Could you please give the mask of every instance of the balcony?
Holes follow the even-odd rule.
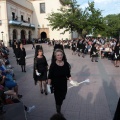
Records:
[[[9,20],[9,25],[14,25],[24,27],[34,28],[35,30],[35,25],[25,21],[21,21],[13,20]]]

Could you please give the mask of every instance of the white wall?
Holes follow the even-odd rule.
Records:
[[[2,25],[0,25],[0,40],[2,40],[2,36],[1,32],[3,31],[4,32],[3,35],[3,41],[6,46],[8,45],[9,36],[8,33],[8,23],[7,16],[6,5],[6,1],[1,1],[0,4],[0,15],[1,13],[0,20],[2,21]]]
[[[78,33],[74,31],[73,30],[72,35],[73,40],[74,38],[78,38]]]
[[[29,8],[27,9],[32,9],[32,4],[33,3],[29,2],[29,0],[11,0],[23,6]]]
[[[39,24],[42,29],[44,25],[44,28],[49,28],[49,31],[50,39],[54,39],[53,38],[58,40],[63,38],[64,39],[68,38],[69,39],[71,38],[71,34],[70,36],[69,32],[67,32],[63,35],[59,33],[61,33],[64,31],[62,30],[58,31],[56,30],[52,31],[52,27],[48,26],[49,23],[47,19],[46,19],[49,13],[53,12],[51,11],[57,12],[57,8],[58,10],[61,6],[60,2],[58,1],[60,0],[41,0],[37,1],[32,1],[33,5],[33,9],[34,13],[33,21],[35,21],[36,29],[38,26]],[[45,3],[46,13],[40,13],[40,3]],[[38,32],[37,28],[36,30],[35,35],[37,37]]]

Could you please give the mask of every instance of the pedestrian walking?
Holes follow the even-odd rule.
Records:
[[[19,55],[19,65],[21,66],[22,72],[26,72],[26,59],[25,61],[26,53],[25,48],[24,48],[22,43],[20,44]]]
[[[45,93],[46,96],[47,94],[47,85],[46,84],[47,80],[47,76],[48,64],[46,58],[43,53],[43,49],[38,49],[37,53],[37,57],[35,59],[35,64],[34,62],[35,66],[35,72],[37,77],[36,78],[38,82],[39,80],[39,83],[41,94]]]
[[[66,62],[64,55],[63,50],[59,49],[56,49],[54,52],[55,62],[52,62],[50,66],[48,77],[48,86],[50,87],[51,84],[54,92],[55,101],[56,105],[56,109],[57,113],[61,113],[61,107],[63,103],[64,98],[65,99],[67,91],[67,81],[68,79],[72,81],[72,80],[70,72],[70,67],[68,62]]]
[[[90,54],[91,59],[92,57],[91,61],[93,62],[95,62],[93,61],[98,62],[98,52],[96,46],[97,48],[97,44],[95,43],[93,43]]]
[[[33,38],[32,43],[32,49],[35,49],[35,40]]]
[[[115,59],[114,63],[115,67],[119,67],[118,62],[119,64],[120,56],[120,43],[118,42],[117,41],[114,51],[114,61]]]

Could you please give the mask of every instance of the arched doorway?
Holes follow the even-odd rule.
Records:
[[[13,31],[13,40],[17,39],[17,30],[15,28]]]
[[[41,35],[41,40],[43,40],[47,38],[47,36],[46,32],[42,32]]]
[[[21,39],[25,39],[25,31],[23,30],[21,30]]]
[[[26,39],[25,34],[26,36],[25,30],[21,30],[21,42],[24,44],[26,44],[26,40],[24,39]]]

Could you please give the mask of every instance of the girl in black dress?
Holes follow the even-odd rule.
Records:
[[[46,58],[43,54],[43,49],[39,49],[38,52],[38,54],[36,58],[35,59],[35,70],[37,78],[37,81],[39,81],[40,90],[43,95],[43,91],[44,92],[46,96],[47,94],[47,85],[46,87],[47,76],[48,64],[46,60]],[[44,84],[44,88],[43,86]]]
[[[65,56],[64,58],[64,54],[63,50],[59,49],[56,49],[54,52],[55,62],[52,62],[50,66],[48,77],[48,85],[52,85],[52,86],[54,90],[54,94],[56,105],[56,110],[59,114],[61,111],[61,106],[63,102],[64,98],[65,99],[67,91],[67,82],[68,78],[70,80],[72,80],[71,77],[69,64],[65,59],[64,61]]]
[[[114,63],[115,67],[119,67],[118,63],[120,59],[120,43],[118,42],[117,41],[114,51],[114,56],[115,54],[114,58],[115,62]]]
[[[26,72],[26,59],[25,61],[26,53],[25,48],[24,48],[22,43],[20,44],[19,55],[19,65],[21,65],[22,72]]]

